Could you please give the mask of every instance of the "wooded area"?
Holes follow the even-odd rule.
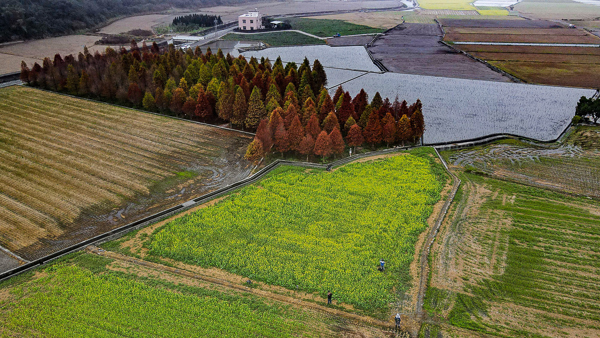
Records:
[[[115,17],[137,15],[152,12],[163,11],[174,8],[200,9],[203,7],[224,4],[248,2],[240,0],[130,0],[126,1],[116,0],[4,0],[0,2],[0,42],[34,39],[70,34],[97,26]]]
[[[333,154],[341,154],[347,146],[356,147],[366,143],[372,145],[402,143],[419,139],[425,131],[420,100],[409,106],[405,101],[383,99],[378,92],[370,102],[363,89],[353,98],[339,86],[332,99],[325,86],[327,79],[326,72],[319,61],[315,60],[312,67],[307,59],[299,66],[292,62],[284,64],[279,57],[273,65],[266,58],[246,60],[241,54],[237,59],[219,50],[215,55],[209,48],[203,54],[200,48],[183,50],[171,46],[161,49],[155,42],[150,48],[144,43],[141,48],[132,39],[130,51],[122,47],[119,52],[109,47],[103,55],[97,52],[93,55],[86,49],[76,57],[56,54],[53,61],[46,57],[41,66],[37,63],[30,69],[23,61],[21,79],[32,86],[88,97],[210,123],[228,123],[234,127],[257,131],[257,136],[248,148],[247,159],[255,161],[272,151],[327,157]]]

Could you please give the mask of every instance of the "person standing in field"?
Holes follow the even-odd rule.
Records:
[[[332,304],[332,292],[330,291],[328,291],[327,298],[327,303],[328,305]]]
[[[380,271],[382,271],[382,273],[385,269],[385,262],[382,258],[380,261]]]
[[[399,313],[397,313],[395,317],[395,329],[398,330],[400,329],[401,319],[401,317]]]

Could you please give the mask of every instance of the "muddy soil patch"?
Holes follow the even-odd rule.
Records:
[[[436,24],[412,24],[406,23],[396,27],[377,39],[369,49],[375,59],[379,59],[390,71],[399,73],[436,76],[494,81],[509,82],[508,78],[490,69],[486,66],[441,44],[442,32]]]

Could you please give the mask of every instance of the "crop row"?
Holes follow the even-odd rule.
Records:
[[[418,236],[426,227],[426,220],[440,196],[441,184],[433,173],[427,159],[406,154],[376,162],[350,164],[330,173],[318,171],[305,172],[303,168],[285,168],[277,171],[256,185],[247,187],[214,206],[174,220],[153,234],[149,246],[151,254],[206,267],[215,267],[268,283],[325,295],[330,290],[338,300],[369,311],[386,309],[394,297],[392,290],[406,290],[409,280],[408,267],[414,256],[414,244]],[[376,271],[380,258],[387,260],[386,273]]]
[[[99,275],[76,266],[60,265],[49,270],[48,276],[11,289],[9,296],[0,301],[0,331],[20,336],[38,335],[57,337],[113,337],[117,336],[136,337],[156,336],[161,337],[230,337],[249,336],[272,337],[292,337],[298,332],[312,333],[313,329],[302,322],[305,316],[300,312],[277,305],[268,305],[252,297],[243,297],[196,289],[170,290],[168,286],[158,287],[148,285],[134,279],[112,274]]]

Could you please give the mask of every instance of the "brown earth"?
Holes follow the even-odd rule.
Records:
[[[487,34],[475,33],[463,33],[447,32],[444,38],[444,41],[458,42],[483,42],[506,43],[545,43],[568,44],[600,44],[600,38],[592,34],[570,35],[530,34],[527,33],[521,34],[491,33]]]
[[[374,39],[375,35],[366,35],[362,36],[349,36],[345,37],[331,38],[327,39],[327,44],[331,46],[361,46],[365,45],[369,43]]]
[[[436,24],[411,24],[407,23],[398,26],[378,38],[369,49],[375,59],[379,59],[392,72],[420,75],[439,76],[506,82],[510,82],[508,78],[490,69],[481,63],[471,59],[439,43],[442,33]]]
[[[559,47],[537,46],[509,46],[487,45],[460,45],[460,49],[470,53],[481,52],[514,54],[539,54],[562,55],[600,55],[600,48],[578,47]]]
[[[240,133],[168,118],[23,87],[10,87],[0,90],[1,141],[0,154],[0,244],[25,259],[33,260],[65,247],[187,201],[246,177],[251,169],[242,157],[251,136]]]
[[[473,56],[486,61],[500,69],[526,82],[562,86],[600,88],[600,79],[595,75],[600,69],[600,48],[575,47],[513,46],[455,45],[455,47]],[[446,33],[444,41],[508,42],[531,43],[559,43],[600,44],[600,38],[584,30],[567,28],[548,21],[514,21],[489,20],[479,24],[463,20],[439,20],[443,23]]]
[[[526,62],[516,61],[512,62],[490,61],[490,63],[503,70],[513,75],[530,83],[589,88],[600,88],[600,79],[597,75],[600,71],[600,64],[559,63],[547,62]]]
[[[566,26],[555,22],[539,20],[480,20],[458,19],[439,19],[440,23],[445,27],[477,28],[549,28],[563,28]]]

